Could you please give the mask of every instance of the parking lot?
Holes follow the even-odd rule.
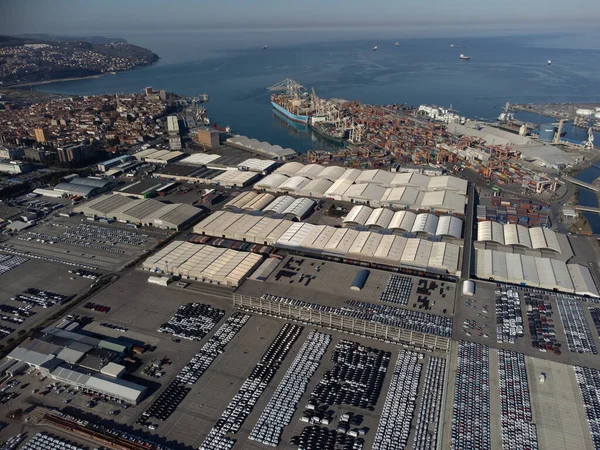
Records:
[[[571,295],[514,286],[502,285],[498,288],[495,283],[477,281],[475,294],[470,298],[457,291],[456,299],[456,313],[454,319],[454,339],[462,339],[487,345],[491,347],[515,351],[541,359],[548,359],[566,364],[600,368],[600,360],[592,353],[592,348],[600,348],[600,340],[588,307],[594,307],[595,303],[588,303]],[[502,342],[498,342],[496,307],[495,303],[496,291],[504,292],[510,289],[518,294],[524,333],[522,337],[515,336],[513,344],[508,338]],[[582,351],[571,351],[565,329],[557,298],[563,306],[565,312],[570,312],[565,316],[569,321],[572,339],[571,348]]]
[[[352,299],[360,301],[380,304],[433,315],[448,316],[452,314],[455,292],[455,283],[445,282],[442,287],[442,282],[372,269],[369,269],[369,275],[363,288],[359,291],[350,289],[357,272],[363,268],[305,257],[287,256],[265,282],[246,281],[237,292],[259,297],[264,293],[274,294],[284,297],[313,302],[334,307],[348,306],[344,303]],[[393,295],[381,296],[385,292],[393,293],[388,284],[390,277],[410,280],[410,290],[407,301],[397,303],[391,300]],[[422,280],[429,287],[432,282],[436,283],[436,289],[429,289],[428,295],[417,293],[418,289],[423,288]],[[418,298],[427,297],[427,308]]]
[[[71,217],[55,217],[32,228],[21,232],[3,243],[1,248],[10,253],[44,261],[59,262],[68,265],[76,265],[90,270],[111,271],[117,271],[128,263],[152,248],[161,240],[169,235],[169,231],[154,229],[138,229],[130,228],[118,223],[106,224],[87,220],[78,215]]]
[[[70,298],[88,289],[94,281],[69,273],[69,267],[61,264],[49,263],[35,259],[31,259],[6,273],[0,275],[0,310],[7,310],[0,312],[0,317],[4,316],[8,319],[18,317],[25,320],[21,324],[0,318],[0,325],[15,330],[4,339],[16,338],[21,330],[29,330],[35,327],[60,307],[56,304],[46,308],[31,301],[26,301],[28,296],[18,297],[26,291],[32,288],[63,295]],[[27,309],[29,313],[22,315],[15,315],[11,310],[17,308]]]

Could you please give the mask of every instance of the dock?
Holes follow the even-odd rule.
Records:
[[[592,184],[570,177],[564,175],[563,180],[592,191],[596,192],[600,192],[600,186],[596,186]]]
[[[595,213],[600,214],[600,208],[598,207],[594,207],[579,205],[578,205],[574,207],[576,211],[585,212]]]

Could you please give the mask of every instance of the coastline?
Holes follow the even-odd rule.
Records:
[[[75,81],[81,80],[94,79],[102,78],[102,77],[110,75],[115,75],[145,68],[149,67],[153,65],[161,59],[157,56],[155,60],[148,64],[141,66],[132,68],[128,70],[119,71],[115,72],[107,72],[100,74],[86,76],[80,77],[75,77],[63,78],[52,80],[47,80],[25,83],[17,84],[8,86],[0,85],[0,88],[11,89],[16,88],[36,86],[55,83]]]
[[[100,74],[81,77],[64,78],[53,80],[48,80],[26,83],[18,84],[7,86],[3,86],[4,88],[9,89],[34,86],[55,83],[73,81],[100,78],[110,74],[106,73],[104,74]]]

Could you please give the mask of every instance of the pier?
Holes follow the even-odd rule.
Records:
[[[574,207],[576,211],[584,212],[595,213],[600,214],[600,208],[598,207],[585,206],[581,205],[578,205]]]
[[[566,176],[562,178],[565,181],[570,182],[576,185],[589,190],[596,192],[600,192],[600,186],[595,186],[595,185],[570,177]]]

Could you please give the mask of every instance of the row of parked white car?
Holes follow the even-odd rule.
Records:
[[[411,424],[416,406],[420,376],[422,366],[419,362],[423,355],[415,352],[401,350],[395,365],[386,399],[374,439],[373,450],[396,450],[406,448],[410,434]]]
[[[446,362],[445,358],[435,357],[431,356],[428,361],[427,369],[417,421],[413,445],[414,450],[425,450],[437,448],[438,435],[441,413],[441,406],[443,394]]]
[[[275,391],[249,436],[250,439],[272,447],[277,447],[280,441],[285,426],[289,424],[300,400],[306,389],[311,378],[317,369],[331,341],[331,335],[312,330],[309,334],[301,349]]]
[[[521,448],[533,450],[538,450],[537,430],[536,426],[532,421],[532,415],[529,386],[524,355],[516,352],[498,349],[499,366],[498,364],[501,408],[501,428],[503,448]]]
[[[575,375],[580,389],[580,392],[587,418],[592,437],[594,448],[600,448],[600,371],[596,369],[578,366],[574,366]]]
[[[43,432],[37,434],[23,446],[21,450],[84,450],[84,447],[70,443],[64,440]]]
[[[219,354],[223,352],[226,345],[241,329],[251,316],[246,314],[236,312],[231,315],[224,324],[223,323],[214,334],[203,346],[200,350],[181,371],[176,378],[180,382],[192,385],[199,379],[213,362]]]
[[[28,261],[29,259],[21,256],[5,255],[0,254],[0,275],[9,271],[15,268]]]
[[[275,374],[281,363],[300,334],[303,328],[299,326],[286,323],[276,337],[261,359],[257,364],[211,430],[201,446],[199,450],[230,450],[234,446],[236,441],[227,434],[238,432],[259,398]]]
[[[577,301],[557,298],[556,300],[567,340],[568,347],[571,352],[598,354],[584,310],[582,302]]]
[[[470,449],[491,450],[490,410],[490,395],[489,350],[488,346],[460,340],[458,350],[457,367],[453,407],[451,449]]]

